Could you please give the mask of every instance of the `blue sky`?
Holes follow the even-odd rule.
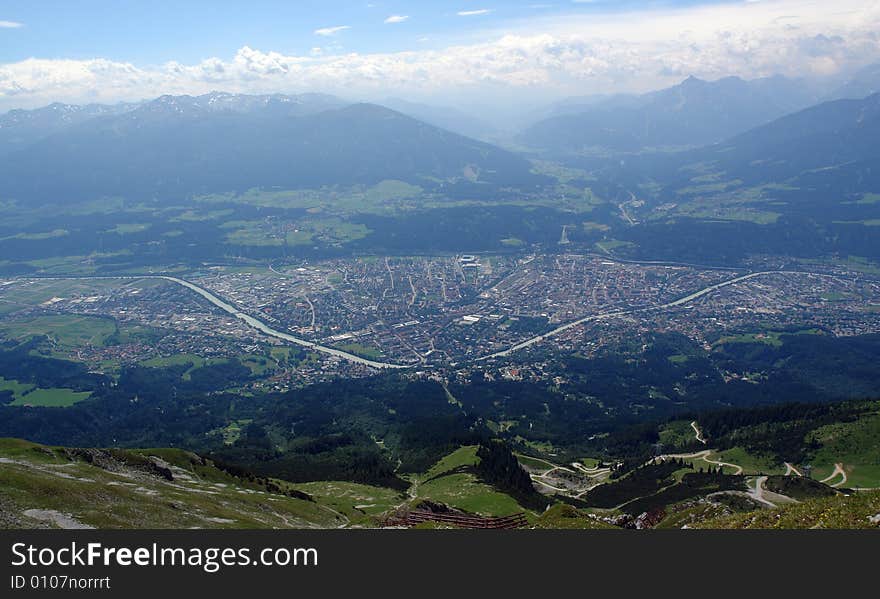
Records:
[[[477,102],[496,106],[551,101],[564,96],[646,91],[677,83],[691,74],[708,80],[733,75],[750,78],[781,74],[789,76],[844,77],[860,66],[880,60],[880,2],[860,0],[432,0],[413,2],[377,0],[340,1],[220,0],[0,0],[0,110],[39,106],[55,101],[83,103],[146,99],[162,94],[203,93],[213,90],[247,93],[325,92],[363,100],[397,97],[463,106]]]
[[[713,3],[708,0],[671,0],[667,2],[638,0],[549,1],[543,0],[453,0],[391,1],[251,0],[244,2],[197,0],[15,0],[0,2],[0,19],[23,25],[3,31],[0,46],[0,62],[14,62],[31,57],[84,59],[100,57],[143,64],[154,64],[168,61],[193,62],[213,56],[229,56],[245,45],[291,54],[307,54],[312,48],[332,46],[333,51],[387,52],[466,42],[480,37],[483,32],[538,17],[620,12],[640,7],[681,6]],[[315,35],[316,30],[348,26],[331,36]],[[390,23],[384,21],[393,16],[408,18]]]

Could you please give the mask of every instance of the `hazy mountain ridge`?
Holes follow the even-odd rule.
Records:
[[[101,116],[67,127],[10,152],[0,170],[0,181],[6,196],[23,201],[51,202],[74,201],[107,196],[159,198],[263,187],[278,187],[288,189],[378,182],[391,178],[416,183],[428,181],[468,181],[512,185],[536,180],[526,160],[493,146],[427,124],[384,107],[367,104],[348,104],[329,96],[245,96],[217,93],[200,96],[163,96],[124,113]]]
[[[831,100],[836,99],[860,99],[876,93],[880,92],[880,63],[875,63],[866,66],[859,70],[848,80],[841,86],[835,90],[827,99]]]
[[[137,104],[122,103],[114,105],[94,104],[78,105],[54,103],[45,107],[33,110],[16,109],[0,115],[0,155],[6,154],[75,125],[104,116],[121,114],[135,109]]]
[[[483,140],[497,133],[494,127],[481,119],[458,108],[413,102],[398,98],[389,98],[376,103],[378,104],[434,126],[465,136]]]
[[[747,81],[733,76],[710,82],[690,77],[678,85],[639,96],[613,96],[607,99],[597,99],[577,112],[575,107],[563,106],[564,114],[548,118],[529,127],[522,135],[522,140],[529,145],[553,152],[578,152],[590,148],[604,148],[608,150],[630,152],[650,148],[698,146],[717,142],[809,105],[819,97],[805,82],[778,77]]]
[[[836,100],[808,108],[751,130],[716,146],[687,154],[689,159],[712,162],[714,169],[723,171],[727,178],[740,180],[746,183],[788,182],[840,193],[876,190],[880,184],[880,148],[875,141],[880,138],[880,93],[860,100]]]

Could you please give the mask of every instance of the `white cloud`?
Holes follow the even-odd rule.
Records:
[[[340,32],[352,28],[347,25],[342,25],[344,26],[339,26],[322,28],[316,29],[313,33],[320,36],[332,36]]]
[[[393,24],[400,23],[404,22],[409,19],[409,15],[392,15],[384,20],[384,23],[389,24]]]
[[[395,94],[424,97],[457,94],[457,98],[491,97],[492,93],[519,101],[529,95],[547,97],[606,92],[645,91],[674,83],[691,74],[710,79],[731,75],[758,77],[778,73],[793,76],[833,74],[880,60],[880,4],[855,0],[766,0],[699,8],[602,15],[535,18],[504,25],[504,30],[485,34],[482,42],[388,53],[360,54],[332,46],[300,57],[243,46],[232,58],[211,58],[191,65],[172,62],[152,67],[108,60],[31,59],[0,65],[0,109],[44,104],[54,101],[82,102],[142,99],[166,93],[201,93],[216,89],[251,93],[321,91],[357,98]]]
[[[479,9],[475,10],[468,10],[456,12],[458,16],[472,16],[485,15],[493,12],[493,9]]]
[[[20,28],[24,26],[21,22],[10,21],[0,20],[0,28]]]

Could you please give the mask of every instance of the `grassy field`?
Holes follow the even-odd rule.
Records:
[[[877,529],[877,524],[868,519],[880,513],[880,492],[866,492],[847,497],[838,496],[808,500],[801,503],[789,504],[782,508],[755,511],[718,518],[695,524],[696,528],[721,529],[811,529],[815,528],[844,529],[854,528]]]
[[[234,210],[230,209],[222,209],[218,210],[187,210],[174,218],[170,219],[170,222],[193,222],[215,220],[234,214]]]
[[[70,389],[58,388],[38,388],[19,396],[12,402],[8,405],[15,406],[54,407],[68,407],[86,399],[92,394],[88,391],[78,392]]]
[[[122,235],[138,233],[150,229],[152,225],[149,223],[122,223],[117,225],[112,229],[108,230],[108,232]]]
[[[516,455],[518,461],[525,467],[535,470],[548,470],[558,465],[542,459],[520,454]]]
[[[604,240],[600,242],[596,242],[595,245],[600,251],[607,253],[613,253],[615,250],[635,247],[636,244],[631,242],[613,239],[608,240]]]
[[[880,488],[880,403],[878,403],[878,411],[870,413],[852,422],[845,422],[828,425],[815,430],[808,437],[808,441],[822,445],[809,458],[813,467],[813,477],[820,480],[831,474],[836,463],[843,463],[848,479],[845,486],[854,487]]]
[[[0,391],[11,391],[16,398],[23,396],[26,393],[34,389],[34,385],[30,384],[21,383],[16,380],[10,380],[0,377]]]
[[[177,366],[189,364],[190,366],[182,375],[182,380],[190,380],[191,374],[194,370],[208,365],[225,364],[228,360],[221,358],[206,358],[192,354],[175,354],[169,356],[152,358],[141,362],[141,366],[161,368],[172,366]]]
[[[589,233],[599,231],[597,232],[602,232],[607,231],[611,228],[605,224],[592,221],[586,221],[582,223],[582,227],[585,232]]]
[[[738,343],[762,343],[774,347],[779,347],[783,345],[785,335],[820,335],[824,333],[819,329],[812,328],[795,331],[766,331],[726,336],[722,337],[712,344],[713,348],[720,345]]]
[[[0,241],[11,239],[32,240],[43,240],[66,236],[70,232],[64,229],[54,229],[56,230],[36,233],[20,233],[10,236],[0,238]]]
[[[87,275],[95,273],[98,268],[97,264],[104,261],[104,266],[109,266],[112,259],[117,258],[119,263],[124,263],[126,258],[132,255],[131,249],[125,249],[113,252],[96,252],[86,255],[72,255],[58,256],[40,259],[29,260],[25,263],[36,268],[41,275]]]
[[[659,441],[667,448],[675,447],[695,440],[695,432],[691,426],[691,420],[670,421],[659,430]]]
[[[751,453],[740,447],[733,448],[716,452],[710,457],[712,459],[735,464],[742,466],[745,474],[757,473],[768,474],[782,474],[785,470],[784,466],[777,464],[769,457]]]
[[[349,482],[337,481],[317,481],[292,485],[291,487],[304,492],[314,497],[318,502],[346,515],[353,522],[371,523],[375,517],[390,511],[405,500],[406,496],[391,489]]]
[[[773,224],[780,218],[780,213],[741,206],[694,206],[686,205],[679,207],[676,213],[680,215],[698,219],[751,222],[760,225]]]
[[[867,205],[873,204],[880,203],[880,194],[876,193],[864,193],[861,199],[860,199],[855,203],[860,204]]]
[[[717,469],[719,466],[713,462],[718,461],[727,462],[727,460],[722,460],[716,452],[712,451],[705,457],[713,461],[712,463],[701,457],[695,458],[683,458],[683,463],[692,465],[694,469],[685,469],[676,472],[674,476],[676,480],[680,480],[686,474],[693,472],[705,471]],[[729,466],[721,466],[723,474],[734,474],[738,470]],[[732,464],[737,462],[728,462]]]
[[[392,213],[398,208],[414,204],[422,196],[422,188],[401,181],[387,180],[370,187],[364,186],[356,186],[349,188],[332,188],[293,190],[272,190],[252,189],[239,194],[229,193],[212,194],[198,197],[196,201],[204,203],[234,203],[260,207],[292,210],[301,209],[321,213],[330,210],[337,215],[348,215],[356,213],[365,213],[380,214]]]
[[[0,282],[0,315],[11,313],[27,307],[37,306],[56,297],[90,296],[124,284],[119,280],[49,280],[33,279],[28,281],[10,281],[6,283]],[[155,281],[142,280],[136,283],[139,287],[155,284]],[[125,284],[131,285],[135,283],[129,282]]]
[[[865,220],[851,221],[832,221],[836,224],[856,224],[873,227],[876,226],[880,226],[880,219],[863,219]]]
[[[58,388],[37,388],[34,384],[21,383],[16,380],[5,379],[0,376],[0,391],[11,391],[14,399],[7,405],[16,406],[55,407],[67,407],[88,398],[92,393],[88,392],[77,392],[70,389]]]
[[[0,470],[0,528],[62,527],[133,528],[272,528],[335,527],[346,523],[345,517],[319,503],[270,492],[262,485],[233,477],[195,456],[181,450],[115,450],[104,452],[102,460],[113,460],[114,469],[106,469],[59,449],[44,447],[18,440],[0,439],[0,456],[4,461]],[[152,455],[169,463],[174,480],[167,480],[149,468]]]
[[[23,341],[35,336],[47,336],[59,350],[69,350],[83,346],[89,346],[100,347],[105,345],[110,336],[117,332],[116,322],[111,319],[98,317],[67,314],[58,314],[22,319],[9,319],[0,321],[0,336],[18,341]]]
[[[283,236],[278,232],[266,227],[264,221],[230,221],[221,225],[221,228],[228,229],[232,229],[226,236],[226,242],[233,245],[254,246],[258,247],[263,246],[280,246],[284,244]]]
[[[466,446],[459,449],[440,460],[423,475],[417,478],[421,481],[417,486],[418,498],[442,503],[469,512],[489,516],[502,516],[524,511],[522,507],[511,497],[479,481],[474,473],[468,472],[455,472],[456,469],[477,464],[479,459],[476,455],[476,446]]]
[[[473,474],[467,473],[457,473],[444,475],[418,486],[418,497],[442,503],[469,512],[487,516],[503,516],[525,511],[514,499],[507,495],[496,491],[491,487],[479,482]]]
[[[314,241],[312,232],[296,229],[286,233],[286,243],[291,246],[303,246],[312,244]]]
[[[231,422],[225,427],[220,430],[225,445],[232,445],[239,439],[243,428],[252,422],[252,419],[243,419]]]
[[[421,478],[424,480],[439,476],[462,466],[472,466],[477,464],[479,460],[476,455],[477,446],[464,446],[441,459],[428,470]]]
[[[248,367],[255,376],[261,376],[267,373],[271,369],[277,368],[277,362],[269,356],[263,356],[252,354],[247,354],[239,358],[240,362],[245,366]]]

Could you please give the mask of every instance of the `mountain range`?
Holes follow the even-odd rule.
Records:
[[[354,104],[330,95],[243,95],[214,92],[200,96],[166,96],[136,104],[74,106],[55,104],[33,111],[15,110],[0,116],[0,185],[4,198],[32,204],[73,202],[111,196],[144,199],[178,199],[206,193],[242,191],[253,188],[295,189],[374,184],[391,178],[435,189],[525,189],[548,181],[534,174],[528,157],[452,131],[489,131],[486,125],[458,110],[394,100],[385,101],[399,110],[374,104]],[[581,97],[561,103],[553,115],[526,129],[520,140],[530,146],[543,148],[553,157],[599,149],[605,153],[643,153],[626,162],[627,171],[674,188],[690,187],[695,172],[711,172],[715,180],[737,181],[744,185],[780,183],[842,195],[879,189],[877,139],[880,134],[880,95],[816,103],[817,87],[802,81],[776,77],[747,81],[734,77],[708,82],[692,77],[673,87],[641,96]],[[846,96],[872,88],[877,69],[869,66],[832,94]],[[679,148],[678,152],[644,153],[648,148]]]
[[[525,130],[519,139],[526,145],[554,153],[576,153],[596,149],[615,152],[634,152],[652,148],[675,148],[699,146],[715,143],[815,103],[820,98],[813,87],[802,81],[776,77],[747,81],[734,76],[710,82],[690,77],[676,86],[639,96],[590,97],[571,100],[557,107],[556,114],[536,123]]]
[[[47,203],[74,201],[109,196],[160,198],[263,187],[288,189],[375,183],[388,179],[427,184],[458,181],[510,185],[525,184],[536,180],[527,160],[499,148],[439,128],[387,108],[371,104],[350,104],[331,96],[313,94],[301,96],[253,96],[213,93],[200,96],[165,96],[136,106],[76,108],[59,106],[34,115],[5,115],[2,124],[0,182],[6,198]]]
[[[681,154],[678,158],[679,168],[664,167],[670,177],[687,178],[689,170],[680,168],[685,164],[700,165],[701,170],[709,170],[723,175],[723,179],[740,181],[744,185],[783,183],[801,188],[829,192],[833,201],[848,193],[875,191],[880,188],[880,121],[880,92],[863,99],[846,99],[827,102],[796,112],[712,146]]]

